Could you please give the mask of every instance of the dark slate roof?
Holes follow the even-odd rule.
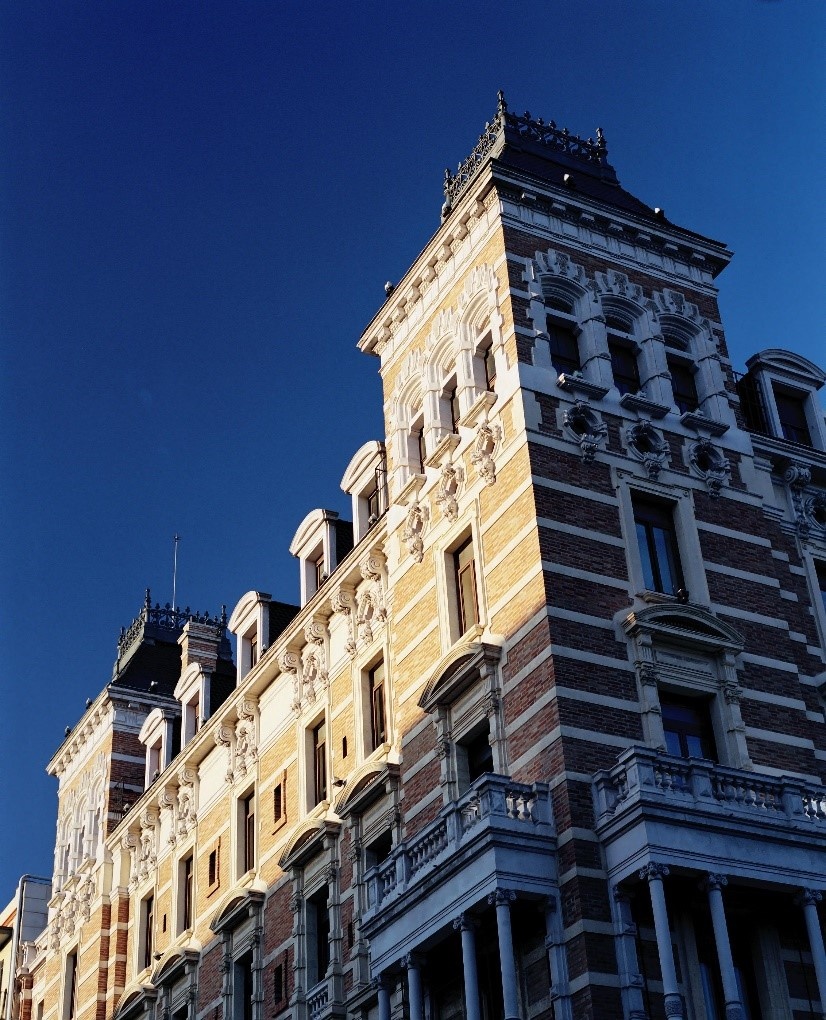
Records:
[[[299,606],[277,601],[270,601],[269,606],[269,641],[271,646],[275,642],[279,635],[283,632],[298,613],[300,608]]]

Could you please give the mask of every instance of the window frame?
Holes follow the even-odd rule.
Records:
[[[645,590],[668,596],[678,596],[678,592],[686,590],[673,503],[632,494],[632,503],[638,554],[641,562]],[[673,589],[669,591],[665,573],[666,568]],[[658,534],[664,536],[662,541],[658,541]]]

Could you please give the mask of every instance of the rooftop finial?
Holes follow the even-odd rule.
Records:
[[[597,148],[600,158],[605,159],[607,158],[607,145],[602,127],[598,127],[596,131],[597,141]]]
[[[504,92],[501,88],[497,93],[498,105],[497,110],[497,114],[500,116],[504,115],[507,111],[508,107],[505,98]]]

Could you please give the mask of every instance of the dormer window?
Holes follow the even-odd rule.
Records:
[[[299,527],[290,546],[290,552],[300,560],[301,606],[305,605],[321,588],[353,546],[353,527],[349,522],[341,520],[335,511],[319,509],[310,512]]]
[[[271,602],[271,596],[267,593],[250,591],[241,599],[233,612],[229,622],[229,630],[236,635],[238,664],[237,669],[237,677],[239,684],[257,664],[269,644],[270,634],[269,629],[270,613],[273,607],[281,604]]]
[[[789,441],[802,445],[811,446],[812,443],[806,417],[805,403],[806,395],[802,392],[781,388],[775,384],[774,389],[775,403],[783,437]]]
[[[356,545],[364,538],[368,531],[380,519],[387,509],[387,475],[385,449],[383,444],[375,440],[362,446],[352,458],[340,483],[343,490],[351,495],[353,508],[353,540]]]
[[[173,710],[159,708],[152,709],[146,719],[139,734],[139,740],[144,746],[146,750],[145,785],[147,789],[170,764],[174,753],[175,735],[178,731],[179,719]]]

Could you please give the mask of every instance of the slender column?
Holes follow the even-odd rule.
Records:
[[[639,879],[648,881],[653,910],[656,938],[665,999],[665,1017],[684,1020],[681,999],[678,989],[663,882],[663,878],[669,874],[669,868],[662,864],[650,863],[639,871]]]
[[[513,945],[510,914],[510,903],[516,899],[516,893],[511,890],[498,890],[488,896],[488,903],[495,906],[496,911],[501,971],[502,975],[505,1020],[520,1020],[517,975]]]
[[[466,1014],[466,1020],[481,1020],[475,941],[475,934],[476,922],[468,915],[464,913],[453,921],[453,928],[461,932]]]
[[[797,902],[802,906],[805,920],[816,977],[821,1008],[821,1015],[826,1016],[826,950],[817,909],[817,904],[822,898],[822,894],[819,890],[807,889],[802,889]]]
[[[710,873],[701,885],[707,890],[725,1002],[726,1020],[743,1020],[743,1008],[740,999],[730,944],[724,907],[722,890],[729,882],[724,875]]]
[[[401,962],[407,971],[409,1002],[410,1020],[424,1020],[422,985],[421,974],[421,959],[416,953],[408,953]]]
[[[378,1000],[378,1020],[390,1020],[390,998],[391,984],[386,975],[382,974],[376,979],[376,983]]]

